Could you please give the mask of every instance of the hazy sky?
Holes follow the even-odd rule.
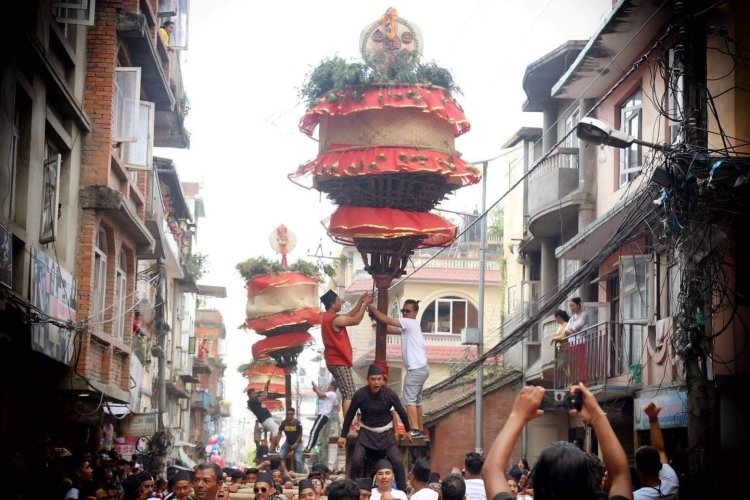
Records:
[[[588,39],[611,7],[611,0],[402,0],[396,3],[377,0],[313,1],[195,0],[191,2],[189,50],[183,53],[183,76],[191,107],[186,123],[192,137],[189,151],[160,150],[157,154],[175,159],[182,181],[201,181],[207,216],[198,223],[198,250],[210,255],[209,269],[202,283],[226,286],[229,298],[208,303],[221,310],[228,328],[227,398],[233,400],[233,415],[245,417],[243,382],[235,367],[251,359],[250,343],[259,338],[236,329],[245,320],[245,288],[233,265],[251,256],[274,256],[269,244],[269,233],[282,222],[297,234],[298,244],[289,261],[304,257],[322,241],[326,254],[337,248],[326,235],[320,223],[334,208],[316,191],[308,191],[288,181],[287,175],[316,155],[317,144],[297,130],[298,123],[305,110],[296,93],[310,70],[326,57],[334,55],[359,59],[358,42],[361,30],[393,5],[402,17],[419,26],[423,35],[424,58],[449,69],[464,95],[457,97],[473,129],[457,140],[457,147],[467,161],[478,161],[499,155],[501,146],[520,126],[541,126],[540,115],[520,112],[525,97],[520,83],[526,66],[569,39]],[[477,207],[480,192],[475,188],[465,188],[445,207],[469,211]],[[489,164],[488,193],[490,202],[500,194],[498,175]]]

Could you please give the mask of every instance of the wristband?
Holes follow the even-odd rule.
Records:
[[[590,420],[589,425],[593,425],[596,420],[603,416],[606,416],[607,414],[606,412],[602,412]]]

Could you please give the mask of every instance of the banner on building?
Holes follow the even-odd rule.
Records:
[[[62,321],[76,321],[76,302],[77,290],[76,281],[71,274],[60,267],[57,262],[38,249],[31,248],[31,303],[49,317]],[[74,348],[72,338],[72,332],[44,321],[46,318],[42,317],[40,322],[32,324],[32,349],[68,365],[72,364]]]
[[[157,430],[157,423],[158,413],[133,413],[130,415],[129,426],[125,434],[127,436],[136,438],[146,436],[151,437]]]
[[[661,406],[662,410],[659,414],[659,426],[663,429],[687,427],[687,395],[685,391],[663,390],[657,394],[652,396],[640,395],[646,397],[638,397],[634,399],[634,428],[637,430],[650,430],[649,421],[643,410],[646,405],[650,402],[654,402],[657,406]]]

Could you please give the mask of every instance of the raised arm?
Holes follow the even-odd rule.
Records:
[[[315,382],[312,382],[312,386],[313,390],[319,399],[325,399],[326,397],[326,393],[324,392],[317,386]]]
[[[376,319],[378,321],[392,327],[398,328],[398,333],[400,333],[401,325],[400,321],[398,319],[392,318],[378,310],[376,307],[371,304],[368,308],[369,311]],[[391,333],[390,328],[389,329],[388,333]]]
[[[527,386],[522,388],[516,397],[511,413],[502,429],[496,438],[488,453],[487,458],[482,468],[482,477],[484,481],[487,499],[492,499],[498,494],[503,492],[510,493],[510,489],[505,476],[505,468],[509,462],[512,451],[526,422],[543,413],[539,408],[544,396],[544,388]]]
[[[661,464],[668,464],[668,458],[666,454],[663,434],[660,428],[658,416],[663,407],[657,407],[654,402],[649,402],[644,409],[644,413],[649,417],[650,435],[651,446],[652,446],[658,450],[660,457]]]
[[[604,412],[599,405],[594,395],[581,383],[572,387],[571,391],[580,394],[582,402],[581,416],[593,427],[602,453],[603,460],[607,468],[611,481],[610,498],[619,495],[628,499],[633,499],[631,479],[627,457]],[[570,410],[572,416],[580,413],[575,410]]]
[[[373,299],[372,295],[367,293],[362,295],[350,312],[337,315],[333,320],[333,326],[338,327],[342,327],[358,325],[362,320],[367,307],[371,304]]]

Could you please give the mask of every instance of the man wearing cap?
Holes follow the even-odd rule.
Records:
[[[192,483],[189,472],[181,469],[171,478],[171,492],[165,498],[165,500],[188,500],[192,491]]]
[[[359,487],[360,497],[359,495],[359,500],[370,500],[372,494],[373,482],[372,478],[364,477],[362,478],[357,478],[356,482]]]
[[[416,319],[419,308],[419,301],[407,299],[401,310],[402,317],[397,319],[384,314],[370,304],[368,309],[378,322],[386,324],[388,334],[402,335],[401,344],[403,362],[407,371],[404,379],[402,399],[407,411],[412,429],[411,436],[415,439],[425,439],[422,429],[422,409],[421,405],[422,389],[430,373],[425,350],[425,343],[420,324]]]
[[[404,424],[406,432],[405,437],[411,444],[410,425],[406,412],[395,392],[385,386],[382,367],[374,364],[369,367],[367,377],[367,386],[359,389],[352,398],[351,405],[346,413],[338,442],[338,446],[343,449],[346,445],[346,437],[358,409],[361,413],[361,427],[356,439],[351,460],[351,477],[359,477],[363,475],[365,458],[367,451],[384,452],[393,467],[398,488],[404,492],[406,488],[406,480],[402,458],[393,429],[393,422],[391,414],[391,408],[395,409]]]
[[[353,375],[353,354],[351,344],[346,327],[358,325],[362,320],[368,307],[372,302],[373,298],[371,294],[363,294],[348,313],[341,313],[341,300],[335,292],[329,290],[320,299],[326,309],[321,320],[321,334],[324,347],[324,356],[327,368],[334,378],[342,396],[342,408],[344,415],[347,412],[353,395],[356,390]]]
[[[255,482],[253,487],[253,491],[255,495],[255,500],[269,500],[273,494],[273,480],[271,474],[264,472],[260,472],[257,476],[256,482]]]
[[[307,445],[304,451],[305,454],[309,454],[317,442],[321,430],[328,422],[335,402],[336,396],[335,392],[337,388],[335,381],[331,381],[326,391],[321,390],[313,381],[312,386],[313,390],[319,399],[318,410],[315,422],[312,427]]]
[[[394,477],[394,472],[392,464],[388,460],[382,459],[377,461],[374,467],[376,472],[374,481],[376,486],[371,490],[371,500],[408,500],[406,493],[400,489],[393,489],[392,485]]]
[[[420,457],[415,462],[409,476],[410,483],[415,492],[409,497],[413,500],[438,500],[438,493],[429,487],[429,484],[431,473],[430,465],[425,458]]]
[[[320,500],[320,495],[316,491],[311,481],[307,479],[302,479],[299,483],[299,500]]]
[[[275,449],[278,443],[277,439],[279,430],[279,426],[273,418],[270,411],[264,407],[261,401],[267,397],[270,378],[266,383],[263,391],[259,392],[251,388],[247,390],[247,394],[248,398],[247,405],[250,410],[261,424],[263,430],[267,432],[274,440],[271,449]]]

